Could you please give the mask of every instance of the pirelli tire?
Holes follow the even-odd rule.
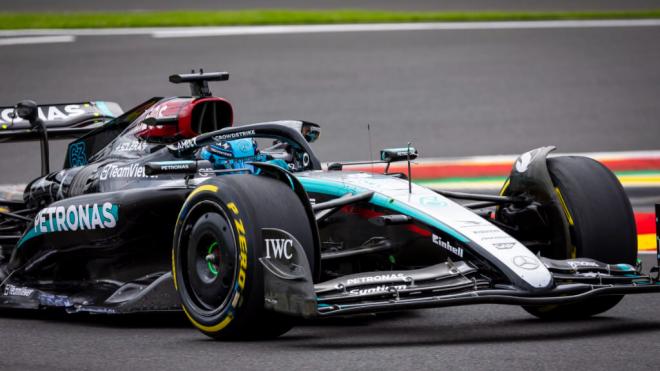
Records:
[[[548,158],[547,163],[550,174],[565,215],[569,222],[570,227],[571,249],[564,258],[585,257],[612,264],[619,263],[635,264],[637,257],[637,237],[633,211],[629,200],[621,184],[614,174],[602,164],[590,158],[574,156]],[[535,316],[545,319],[576,319],[589,317],[609,310],[621,301],[622,295],[599,297],[575,304],[526,307],[524,309]]]
[[[268,177],[243,174],[235,174],[211,179],[198,186],[189,196],[182,207],[175,231],[172,261],[174,281],[185,313],[194,326],[207,335],[215,339],[242,340],[274,338],[288,331],[293,325],[293,319],[264,309],[264,295],[263,268],[258,259],[263,256],[264,246],[261,228],[277,228],[288,232],[301,243],[312,267],[315,258],[314,243],[311,223],[299,198],[285,183]]]

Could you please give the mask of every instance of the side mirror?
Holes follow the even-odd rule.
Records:
[[[380,160],[388,163],[393,162],[412,160],[416,159],[418,156],[418,151],[413,147],[406,148],[394,148],[384,149],[380,151]]]
[[[306,140],[307,140],[307,142],[311,143],[315,141],[319,138],[320,134],[320,126],[317,124],[303,121],[301,132]]]
[[[300,132],[308,143],[312,143],[318,139],[320,135],[321,130],[319,125],[314,123],[303,121],[279,121],[278,123],[281,125],[287,126],[294,129]]]
[[[14,109],[16,115],[22,119],[29,121],[32,124],[38,120],[38,107],[37,103],[31,100],[24,100],[17,103]]]
[[[24,120],[27,120],[32,128],[34,130],[41,134],[40,142],[41,144],[41,174],[44,176],[50,173],[49,145],[47,129],[43,122],[39,117],[39,112],[37,102],[30,100],[24,100],[17,103],[14,108],[14,114]]]

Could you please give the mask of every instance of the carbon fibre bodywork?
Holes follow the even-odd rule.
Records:
[[[57,307],[73,312],[125,313],[139,311],[178,310],[180,306],[171,278],[172,233],[183,202],[196,186],[215,175],[210,162],[200,159],[198,149],[203,145],[254,134],[254,130],[231,129],[231,115],[215,114],[213,124],[191,122],[199,105],[206,102],[226,104],[219,98],[183,98],[154,98],[109,121],[98,123],[69,145],[63,169],[35,179],[26,186],[22,202],[2,201],[2,221],[0,280],[3,290],[0,294],[0,308],[32,308]],[[284,121],[253,125],[262,137],[276,139],[294,136],[298,147],[303,150],[306,169],[320,169],[320,163],[300,133],[289,127],[300,122]],[[161,169],[176,167],[186,163],[194,163],[194,174],[178,171],[159,171],[152,173],[154,167]],[[27,140],[22,127],[20,133],[3,132],[3,140]],[[192,127],[203,128],[204,124],[216,130],[190,138]],[[156,116],[160,125],[148,125],[143,123]],[[164,167],[149,164],[169,164]]]
[[[277,178],[295,193],[312,225],[314,245],[295,243],[288,232],[266,227],[254,230],[265,253],[258,257],[264,285],[264,308],[277,312],[304,317],[335,315],[464,304],[495,303],[528,305],[567,304],[597,296],[660,291],[658,278],[641,274],[641,268],[630,263],[608,264],[586,258],[552,260],[548,250],[566,257],[571,248],[570,221],[548,171],[546,157],[555,147],[544,147],[522,154],[513,167],[509,180],[499,196],[450,194],[412,184],[405,174],[379,174],[332,170],[342,168],[341,164],[324,169],[309,144],[319,136],[318,125],[301,121],[279,121],[232,127],[233,111],[226,100],[205,95],[196,97],[154,98],[109,121],[94,122],[92,127],[60,132],[63,137],[84,130],[83,136],[70,143],[63,169],[35,179],[25,189],[23,202],[0,201],[0,286],[0,308],[62,308],[70,312],[121,313],[178,310],[180,301],[173,285],[173,234],[183,226],[180,216],[186,213],[187,200],[204,187],[218,189],[212,180],[238,173]],[[267,144],[258,158],[285,162],[285,168],[241,158],[251,168],[219,168],[199,154],[208,146],[245,138]],[[0,133],[0,140],[26,140],[35,136],[29,129]],[[401,161],[417,154],[408,147],[390,151]],[[491,209],[479,212],[483,207],[458,203],[461,198],[486,201]],[[213,265],[215,255],[202,249],[199,266]],[[508,225],[497,217],[506,212],[521,222]],[[315,261],[309,261],[304,248],[314,251]],[[200,84],[193,91],[206,92]],[[247,205],[257,212],[260,205]]]

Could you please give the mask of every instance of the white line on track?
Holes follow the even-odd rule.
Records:
[[[30,44],[65,43],[69,43],[75,41],[76,36],[70,35],[61,35],[59,36],[40,36],[22,37],[4,38],[0,38],[0,46],[21,45]]]
[[[524,29],[576,28],[611,27],[639,27],[660,26],[660,20],[644,20],[640,21],[616,20],[608,21],[544,21],[522,22],[475,22],[419,23],[387,24],[359,24],[325,25],[282,26],[236,27],[194,28],[174,30],[160,30],[153,33],[154,38],[172,38],[214,36],[249,35],[276,34],[323,33],[354,32],[399,31],[448,30],[479,30]]]
[[[272,34],[297,34],[320,33],[357,32],[401,31],[448,30],[489,30],[587,28],[638,27],[660,27],[660,19],[646,19],[644,20],[581,20],[537,21],[463,22],[413,23],[361,24],[307,25],[271,26],[239,26],[217,27],[185,27],[163,28],[119,28],[97,29],[50,29],[8,30],[0,31],[0,37],[61,35],[82,36],[120,36],[145,35],[157,38],[169,38],[215,36],[259,35]]]

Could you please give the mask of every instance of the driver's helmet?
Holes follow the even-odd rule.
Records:
[[[257,143],[253,138],[245,138],[227,141],[223,141],[206,146],[200,151],[200,157],[211,162],[214,169],[219,170],[240,169],[244,169],[248,172],[255,173],[255,168],[249,163],[254,162],[265,162],[274,164],[286,169],[288,168],[286,162],[280,159],[274,159],[266,154],[260,153]]]

